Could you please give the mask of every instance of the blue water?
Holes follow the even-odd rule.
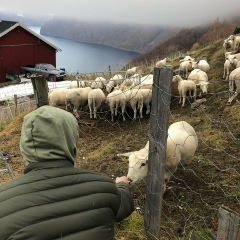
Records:
[[[67,73],[77,73],[75,72],[86,73],[95,72],[108,71],[108,66],[110,66],[112,71],[118,71],[135,57],[139,55],[139,53],[132,52],[116,49],[114,48],[96,44],[83,43],[61,38],[56,37],[52,37],[40,34],[40,26],[27,26],[32,30],[53,44],[61,49],[62,51],[56,53],[56,68],[65,68]]]

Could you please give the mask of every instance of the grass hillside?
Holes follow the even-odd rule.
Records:
[[[190,105],[191,99],[187,99],[185,109],[178,104],[179,98],[176,84],[172,84],[172,93],[169,114],[169,124],[174,122],[183,120],[188,122],[194,127],[199,139],[199,144],[193,162],[187,166],[180,165],[168,184],[163,197],[163,205],[161,229],[161,240],[181,240],[185,239],[194,240],[209,240],[216,239],[218,224],[218,210],[222,205],[226,206],[239,214],[240,198],[240,155],[239,151],[240,147],[240,96],[233,102],[231,106],[227,106],[228,96],[228,82],[222,79],[224,58],[224,53],[221,39],[191,52],[192,57],[199,59],[206,56],[211,68],[208,74],[210,83],[206,99],[206,103],[197,109],[193,110]],[[144,114],[143,119],[132,120],[132,115],[130,111],[125,122],[120,118],[112,124],[109,113],[101,113],[95,122],[90,122],[87,114],[82,115],[79,123],[80,131],[80,137],[76,162],[76,167],[81,167],[95,171],[103,172],[110,176],[114,177],[127,174],[128,168],[127,158],[118,158],[115,154],[128,151],[137,150],[145,146],[148,136],[150,124],[148,115]],[[144,213],[146,184],[144,180],[131,186],[136,210],[128,219],[116,224],[116,240],[134,240],[149,239],[144,230]],[[19,142],[23,117],[27,112],[7,124],[0,133],[0,141],[1,149],[6,156],[15,176],[23,175],[24,163],[19,150]],[[152,73],[154,61],[150,61],[141,65],[143,73]],[[0,173],[0,185],[10,181],[8,174]],[[180,58],[174,58],[170,63],[174,70],[178,68]]]

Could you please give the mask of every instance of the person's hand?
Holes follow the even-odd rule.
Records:
[[[123,182],[127,183],[128,185],[129,181],[128,178],[125,176],[120,176],[122,177],[117,177],[115,181],[116,183]]]

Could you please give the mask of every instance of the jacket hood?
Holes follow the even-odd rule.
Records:
[[[20,149],[23,157],[27,164],[30,163],[40,162],[50,160],[63,160],[67,159],[73,163],[76,157],[76,152],[77,142],[79,138],[79,130],[77,121],[75,117],[70,113],[64,110],[55,107],[47,106],[43,106],[30,113],[25,116],[23,121],[20,142]]]

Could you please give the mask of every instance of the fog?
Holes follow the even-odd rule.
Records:
[[[86,0],[20,0],[1,0],[0,13],[10,11],[18,14],[18,16],[23,17],[30,14],[37,16],[41,15],[49,19],[53,17],[75,18],[88,21],[107,21],[125,23],[135,23],[168,26],[184,26],[188,27],[200,25],[213,22],[218,17],[221,21],[230,19],[233,16],[239,16],[240,0],[232,0],[228,1],[220,0],[203,0],[199,1],[187,0],[172,0],[168,1],[156,0]]]

